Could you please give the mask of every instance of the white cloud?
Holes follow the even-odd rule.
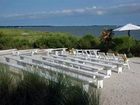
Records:
[[[99,15],[103,15],[105,12],[98,10],[100,11],[97,11],[98,16]]]
[[[22,19],[27,18],[31,19],[38,18],[46,18],[54,16],[54,17],[57,16],[64,16],[75,15],[73,16],[78,15],[92,15],[97,16],[104,15],[117,14],[115,15],[126,14],[131,14],[135,13],[140,14],[140,3],[135,3],[131,4],[122,4],[110,7],[99,7],[95,6],[82,8],[72,9],[67,9],[52,11],[44,11],[31,13],[25,14],[17,14],[19,13],[4,15],[0,16],[0,18],[14,18],[12,19],[16,18],[17,20],[17,18]]]
[[[65,13],[63,14],[67,13],[66,14],[72,13],[72,10],[68,9],[67,10],[63,10],[59,12],[61,13]]]
[[[92,8],[96,9],[98,7],[94,6]]]
[[[76,9],[75,12],[82,13],[86,12],[85,11],[85,9]]]
[[[115,6],[113,6],[107,9],[108,13],[111,14],[115,14],[119,15],[120,14],[125,14],[123,15],[128,14],[136,14],[134,13],[139,14],[140,14],[139,10],[140,12],[140,3],[133,3],[131,4],[122,4]]]

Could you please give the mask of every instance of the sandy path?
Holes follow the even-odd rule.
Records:
[[[105,78],[104,84],[104,88],[102,89],[102,93],[101,97],[102,103],[104,105],[140,105],[140,58],[130,58],[130,64],[131,70],[124,70],[121,74],[113,73],[111,77],[112,78],[106,79]]]

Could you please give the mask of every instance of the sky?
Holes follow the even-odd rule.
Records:
[[[65,26],[78,26],[85,25],[83,26],[92,25],[121,25],[129,23],[138,24],[140,24],[140,0],[0,0],[0,26],[17,26],[38,25],[44,25]]]

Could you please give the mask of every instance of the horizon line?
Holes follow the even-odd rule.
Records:
[[[112,24],[114,25],[105,24],[107,25],[0,25],[0,27],[52,27],[61,26],[59,27],[64,26],[74,26],[72,27],[77,26],[120,26],[122,25],[118,25]]]

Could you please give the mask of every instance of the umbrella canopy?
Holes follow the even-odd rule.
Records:
[[[128,35],[130,36],[130,30],[140,30],[140,26],[135,25],[131,24],[127,24],[123,26],[113,30],[114,31],[128,31]]]

